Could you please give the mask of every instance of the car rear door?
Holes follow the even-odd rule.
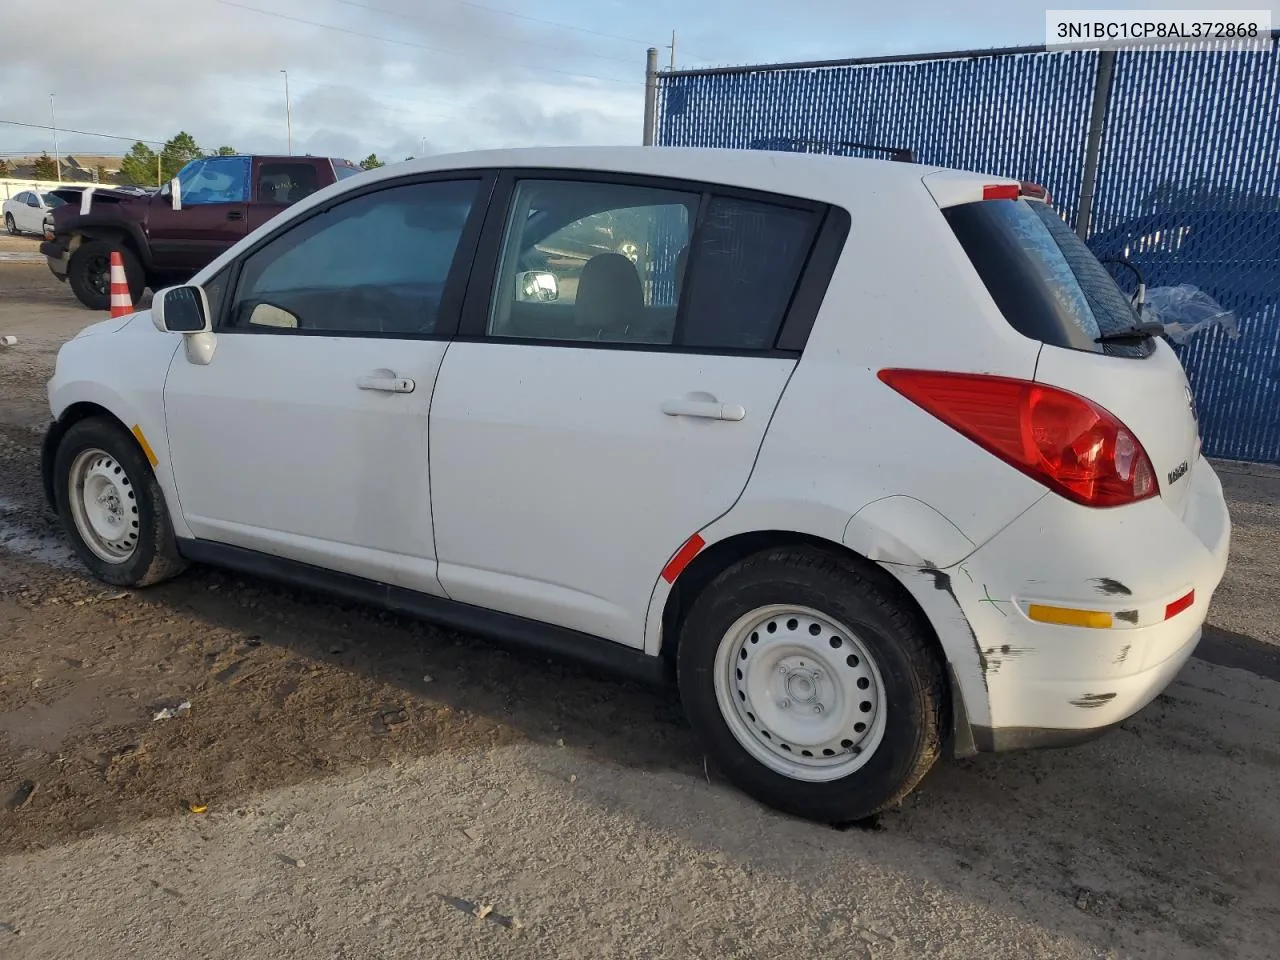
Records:
[[[642,645],[646,607],[661,571],[692,535],[731,507],[746,484],[772,413],[798,360],[797,352],[777,349],[777,341],[824,211],[814,203],[634,177],[540,170],[505,174],[485,228],[459,337],[444,359],[431,410],[432,496],[441,586],[456,600],[563,626],[633,646]],[[600,218],[632,225],[613,250],[579,249]]]
[[[279,214],[289,206],[310,195],[331,181],[331,177],[322,181],[319,164],[329,165],[329,161],[305,158],[257,157],[253,159],[252,192],[247,205],[247,232],[253,231]]]
[[[165,386],[165,413],[174,474],[184,518],[195,536],[438,595],[430,503],[428,412],[439,368],[456,326],[464,286],[492,178],[479,171],[379,182],[284,226],[205,285],[218,321],[212,361],[193,364],[180,349],[174,357]]]

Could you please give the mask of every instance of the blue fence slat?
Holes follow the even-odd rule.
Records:
[[[1219,329],[1198,335],[1178,350],[1196,392],[1207,454],[1230,458],[1280,463],[1280,49],[1266,51],[1119,51],[1095,193],[1089,243],[1100,256],[1126,256],[1142,270],[1149,286],[1191,282],[1237,313],[1241,336],[1233,341]],[[745,69],[741,72],[659,75],[659,145],[799,150],[871,156],[882,155],[838,143],[859,143],[911,150],[919,162],[1033,180],[1046,186],[1069,223],[1076,222],[1097,59],[1094,51],[1055,51],[855,65]]]

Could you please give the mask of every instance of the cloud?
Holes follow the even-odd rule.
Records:
[[[588,35],[490,11],[456,0],[370,0],[369,4],[331,0],[203,0],[198,4],[174,4],[169,0],[132,0],[127,11],[97,3],[76,11],[74,28],[50,30],[46,44],[8,45],[0,66],[0,117],[48,124],[48,92],[55,92],[62,152],[123,152],[130,144],[65,132],[72,129],[115,133],[131,138],[164,140],[184,128],[206,147],[228,143],[247,151],[282,151],[285,146],[284,69],[289,70],[295,150],[361,157],[372,151],[398,157],[420,153],[424,135],[437,150],[547,142],[638,142],[642,101],[642,51],[614,41],[604,56]],[[49,149],[51,138],[47,132],[0,126],[0,151]],[[7,12],[8,23],[48,22],[39,2],[18,0],[18,11]]]
[[[825,58],[1036,43],[1043,41],[1044,9],[1020,0],[912,0],[887,6],[831,0],[786,4],[771,0],[599,0],[573,5],[534,5],[521,0],[138,0],[115,4],[76,0],[51,20],[47,0],[5,0],[4,56],[0,58],[0,119],[48,123],[50,93],[55,93],[63,152],[122,153],[130,144],[64,132],[73,128],[162,141],[184,128],[206,147],[228,144],[249,152],[283,151],[286,143],[283,68],[289,71],[295,150],[359,158],[371,152],[397,159],[421,153],[424,136],[433,151],[547,143],[636,143],[641,137],[644,47],[668,44],[672,25],[678,27],[677,53],[680,66]],[[0,125],[0,152],[49,149],[52,139],[47,132]],[[1166,7],[1181,0],[1095,0],[1094,6]],[[38,43],[12,42],[16,26],[32,24],[43,39]],[[1227,0],[1195,0],[1196,6],[1239,6]]]

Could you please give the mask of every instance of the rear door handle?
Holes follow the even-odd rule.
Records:
[[[368,376],[360,378],[357,382],[358,389],[397,393],[412,393],[415,389],[416,385],[414,380],[407,378],[380,376]]]
[[[234,210],[227,213],[226,219],[230,221],[243,220],[244,216],[243,212]]]
[[[723,403],[713,400],[698,400],[682,398],[664,400],[661,407],[663,413],[669,416],[683,416],[730,421],[739,421],[745,418],[745,410],[741,405]]]

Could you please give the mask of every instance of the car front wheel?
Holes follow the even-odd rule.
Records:
[[[186,567],[178,552],[162,490],[136,441],[119,425],[104,418],[89,418],[73,424],[62,438],[55,459],[55,497],[60,518],[77,555],[98,579],[117,586],[140,587],[163,581],[181,572]]]
[[[778,549],[757,554],[727,568],[696,599],[682,630],[677,662],[680,693],[693,728],[710,756],[733,783],[760,801],[790,814],[830,823],[856,822],[895,805],[916,786],[940,754],[945,703],[944,670],[919,616],[887,582],[841,557],[809,549]]]

